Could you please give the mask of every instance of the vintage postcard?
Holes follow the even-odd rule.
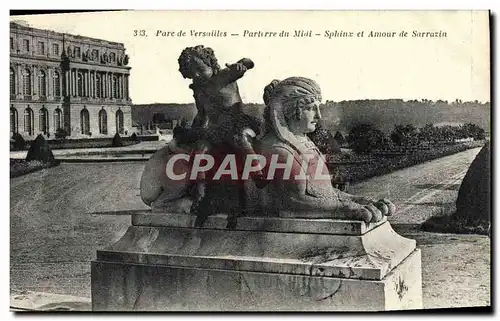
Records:
[[[155,10],[19,15],[10,16],[10,311],[371,311],[422,310],[444,308],[475,308],[478,313],[491,311],[490,143],[491,129],[490,56],[490,13],[486,11],[165,11]]]

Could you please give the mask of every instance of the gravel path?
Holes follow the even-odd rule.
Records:
[[[10,255],[11,291],[26,290],[90,297],[90,261],[94,259],[97,249],[105,247],[119,238],[130,224],[130,216],[104,215],[90,215],[94,212],[146,209],[139,196],[139,182],[144,162],[119,163],[60,164],[60,166],[25,175],[11,180],[10,215],[11,251]],[[481,306],[490,305],[490,239],[484,236],[446,235],[416,231],[413,225],[401,225],[401,223],[416,223],[401,217],[394,229],[402,235],[415,239],[422,252],[424,307]],[[466,169],[468,165],[465,161],[461,166]]]

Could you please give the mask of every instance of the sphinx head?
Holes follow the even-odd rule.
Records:
[[[310,79],[301,77],[291,77],[281,81],[277,80],[273,80],[264,90],[264,101],[268,109],[268,113],[274,112],[274,115],[268,114],[266,118],[276,117],[284,119],[289,130],[296,135],[301,135],[315,131],[317,125],[321,117],[319,106],[321,101],[321,91],[319,85],[314,81]]]

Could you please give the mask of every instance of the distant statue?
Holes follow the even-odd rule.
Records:
[[[272,180],[266,191],[268,203],[264,205],[266,215],[285,217],[306,218],[330,218],[360,220],[367,222],[376,222],[382,220],[384,215],[392,215],[396,207],[388,200],[375,200],[361,196],[350,195],[334,188],[323,156],[315,144],[306,135],[314,131],[321,117],[319,107],[321,100],[321,94],[319,85],[311,79],[299,77],[292,77],[281,81],[275,80],[265,87],[264,100],[266,107],[267,132],[259,143],[258,151],[269,160],[277,156],[279,163],[287,163],[287,169],[275,170],[269,176],[270,166],[265,167],[266,176]]]
[[[88,50],[82,54],[82,60],[85,61],[91,60],[90,51],[90,49],[86,49]]]

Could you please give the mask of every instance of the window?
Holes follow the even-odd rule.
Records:
[[[82,97],[83,95],[83,75],[82,73],[78,73],[77,78],[77,92],[78,96]]]
[[[10,49],[13,50],[14,50],[14,41],[12,37],[10,37]]]
[[[27,68],[23,70],[23,94],[26,95],[31,95],[31,73],[29,69]]]
[[[120,110],[119,109],[116,113],[116,127],[117,133],[122,134],[124,133],[124,126],[123,122],[124,122],[123,112]]]
[[[58,107],[54,112],[54,128],[56,131],[61,128],[62,120],[62,113],[60,109]]]
[[[18,114],[16,109],[12,107],[11,106],[10,113],[10,132],[13,133],[17,133],[18,131]]]
[[[99,56],[99,51],[95,49],[93,49],[92,52],[92,58],[93,60],[97,60]]]
[[[16,94],[15,81],[15,72],[13,68],[10,68],[10,93],[11,95],[15,95]]]
[[[45,43],[43,42],[38,42],[38,54],[43,54],[41,55],[45,54]]]
[[[75,57],[80,58],[81,54],[80,49],[80,47],[74,47],[74,53]]]
[[[106,134],[108,133],[107,128],[107,114],[105,110],[103,109],[101,109],[99,113],[99,133],[102,134]]]
[[[23,51],[29,53],[30,51],[30,44],[29,40],[25,39],[23,41]]]
[[[42,70],[40,70],[38,77],[38,87],[39,85],[38,92],[39,96],[46,96],[47,92],[46,91],[46,75],[44,71]]]
[[[49,129],[48,116],[48,112],[46,108],[44,106],[39,112],[39,126],[40,132],[41,132],[45,135],[48,133]]]
[[[87,109],[82,109],[80,114],[81,122],[81,133],[85,135],[89,135],[90,134],[90,130],[89,113]]]
[[[31,136],[34,132],[33,127],[33,111],[29,107],[25,109],[24,116],[24,132]]]
[[[55,43],[57,44],[53,44],[52,49],[53,47],[53,54],[55,55],[59,55],[59,44]]]
[[[115,62],[116,58],[116,54],[113,52],[111,53],[110,54],[110,58],[111,62]]]
[[[58,97],[62,96],[61,95],[61,90],[60,77],[59,72],[55,71],[53,77],[53,96]]]

